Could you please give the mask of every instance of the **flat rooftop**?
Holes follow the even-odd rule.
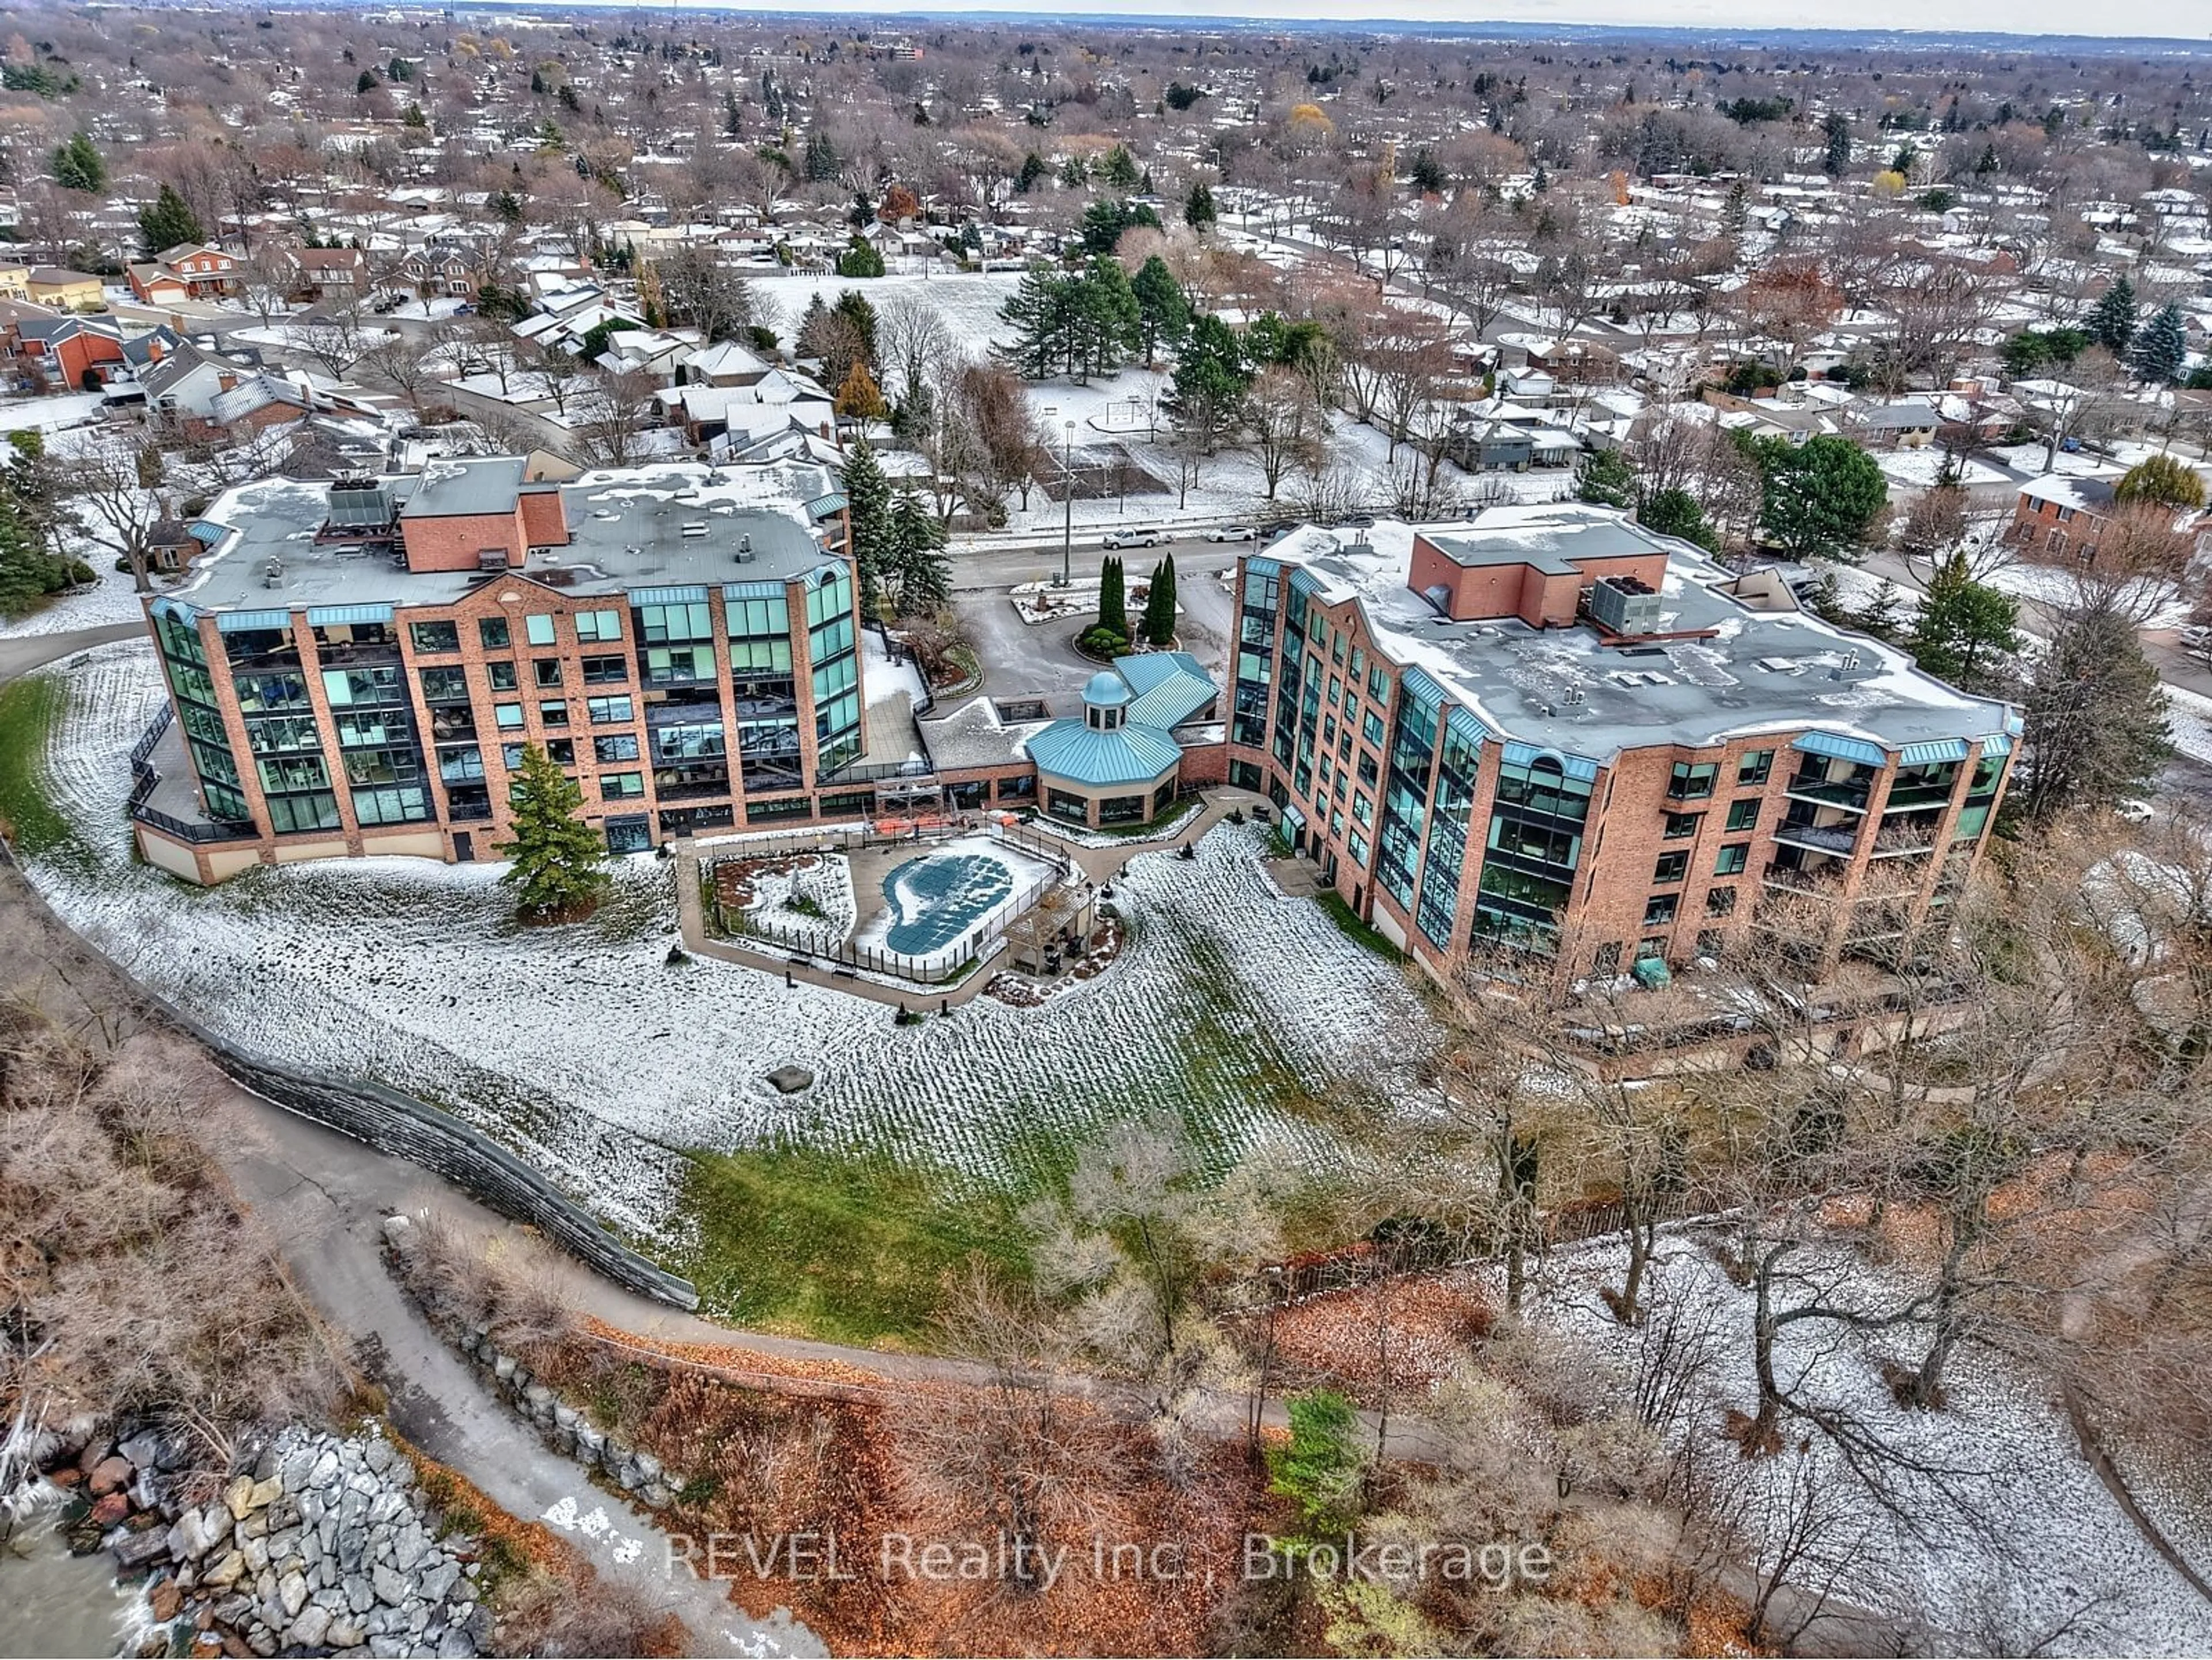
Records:
[[[199,610],[228,611],[387,604],[400,607],[449,605],[495,577],[534,576],[577,596],[611,595],[638,587],[787,581],[835,558],[817,541],[807,506],[836,492],[836,477],[819,464],[787,460],[757,465],[712,467],[700,462],[586,472],[561,487],[571,541],[565,546],[531,552],[520,570],[410,573],[377,543],[317,538],[328,516],[328,486],[287,480],[266,480],[226,492],[199,520],[227,532],[173,597]],[[401,477],[384,481],[406,500],[403,517],[416,513],[426,495],[445,489],[445,501],[429,512],[503,511],[501,464],[478,462],[456,478]],[[270,559],[282,562],[282,575],[265,575]]]
[[[1395,661],[1425,672],[1500,737],[1607,763],[1623,750],[1665,744],[1698,747],[1756,734],[1818,728],[1896,749],[1910,743],[2005,733],[2012,711],[2002,702],[1966,695],[1920,672],[1904,653],[1797,610],[1757,611],[1720,590],[1732,575],[1691,544],[1650,532],[1602,509],[1562,504],[1495,508],[1471,520],[1426,527],[1386,520],[1364,532],[1303,526],[1276,543],[1262,556],[1312,573],[1327,603],[1357,599],[1372,632]],[[1657,632],[1702,636],[1613,644],[1588,624],[1540,630],[1516,618],[1458,623],[1443,617],[1406,585],[1417,528],[1470,563],[1483,548],[1513,549],[1539,565],[1579,550],[1617,554],[1628,537],[1668,554]]]

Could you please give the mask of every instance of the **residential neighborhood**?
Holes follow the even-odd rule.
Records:
[[[0,1582],[21,1652],[209,1655],[2212,1654],[2212,52],[2185,15],[1929,15],[1841,24],[1736,1],[1586,20],[659,13],[600,8],[18,9],[0,52]]]

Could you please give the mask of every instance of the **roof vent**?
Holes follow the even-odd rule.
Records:
[[[739,537],[736,550],[736,559],[738,563],[750,562],[754,557],[752,540],[750,533],[743,533]]]
[[[273,557],[265,562],[263,571],[263,586],[267,588],[276,588],[282,586],[285,574],[285,568],[281,559]]]
[[[687,521],[681,526],[680,534],[685,539],[703,539],[708,532],[708,526],[705,521]]]

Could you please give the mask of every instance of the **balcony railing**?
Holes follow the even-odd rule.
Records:
[[[1866,811],[1870,792],[1869,786],[1864,783],[1832,782],[1822,778],[1800,775],[1791,778],[1787,786],[1787,793],[1791,796],[1860,812]]]
[[[1826,826],[1789,824],[1785,822],[1772,833],[1777,842],[1849,858],[1856,850],[1858,836],[1857,827]]]
[[[1893,786],[1884,807],[1884,813],[1904,811],[1917,807],[1941,807],[1948,805],[1955,787],[1955,781],[1938,785]]]
[[[1938,843],[1933,826],[1923,829],[1887,828],[1878,835],[1871,850],[1871,857],[1877,859],[1923,854],[1932,852]]]

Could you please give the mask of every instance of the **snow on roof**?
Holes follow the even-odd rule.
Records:
[[[1309,526],[1291,533],[1262,556],[1307,572],[1322,604],[1356,601],[1380,648],[1401,666],[1420,668],[1495,735],[1605,763],[1626,749],[1661,745],[1705,745],[1756,733],[1822,730],[1894,748],[1931,739],[1984,737],[2008,730],[2008,705],[1962,694],[1920,672],[1903,653],[1797,611],[1753,611],[1725,591],[1731,575],[1691,544],[1651,533],[1616,514],[1577,504],[1528,504],[1496,508],[1454,525],[1418,526],[1387,520],[1363,532],[1336,532]],[[1417,532],[1461,557],[1483,549],[1483,561],[1571,561],[1578,554],[1620,555],[1635,544],[1668,556],[1658,632],[1686,637],[1612,643],[1589,625],[1536,629],[1514,617],[1453,623],[1407,586]]]

